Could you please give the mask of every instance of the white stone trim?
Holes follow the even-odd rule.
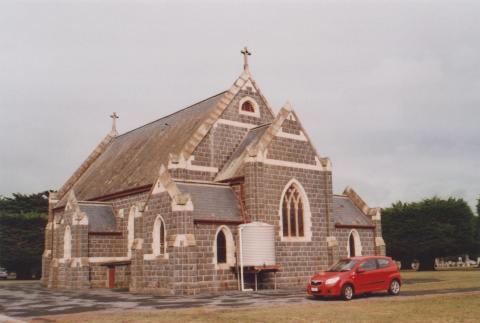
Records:
[[[350,237],[352,234],[354,238],[355,250],[355,256],[362,256],[362,252],[363,248],[361,242],[360,236],[357,230],[353,229],[349,232],[348,236],[346,249],[347,251],[347,255],[350,256]],[[357,253],[358,250],[358,255]]]
[[[377,247],[384,246],[385,246],[385,243],[383,238],[381,237],[376,237],[375,240],[375,244]]]
[[[173,160],[169,160],[168,167],[168,169],[185,169],[195,171],[207,172],[216,173],[218,172],[218,168],[216,167],[193,165],[192,162],[194,159],[194,155],[191,155],[188,159],[188,160],[181,158],[177,163],[171,161]]]
[[[307,242],[311,241],[312,237],[312,225],[311,216],[310,205],[307,194],[303,187],[297,179],[293,178],[285,185],[280,198],[278,210],[279,224],[279,234],[281,242]],[[292,184],[295,184],[300,192],[303,204],[303,215],[304,237],[283,237],[283,228],[282,207],[283,201],[285,194],[288,189]]]
[[[257,104],[256,100],[249,96],[244,96],[239,102],[238,106],[238,110],[239,114],[244,115],[260,118],[260,111],[258,103]],[[244,102],[247,102],[245,101],[250,101],[252,104],[254,108],[254,112],[244,111],[241,108]]]
[[[256,87],[253,84],[249,78],[242,87],[241,89],[244,90],[248,87],[250,87],[252,92],[255,93],[257,93]]]
[[[131,258],[129,257],[89,257],[88,260],[91,263],[97,263],[108,262],[127,261],[131,260]]]
[[[162,259],[169,259],[169,254],[167,253],[159,255],[151,254],[144,254],[143,257],[144,260],[150,261]]]
[[[72,238],[71,229],[69,225],[68,224],[65,228],[64,233],[63,255],[63,258],[66,259],[71,259],[72,245]]]
[[[122,207],[120,210],[119,208],[117,215],[118,217],[123,219],[124,217],[124,210]]]
[[[52,253],[52,250],[49,249],[45,249],[43,255],[41,256],[46,257],[50,257]]]
[[[226,225],[221,225],[216,231],[214,238],[213,251],[214,255],[212,260],[215,265],[215,269],[220,270],[229,269],[230,267],[235,266],[236,261],[235,256],[235,245],[234,241],[233,236],[230,229]],[[226,263],[220,263],[222,264],[217,263],[217,237],[220,231],[224,233],[226,241]]]
[[[294,140],[306,142],[308,141],[307,137],[304,135],[303,131],[300,131],[300,134],[295,134],[284,132],[282,131],[284,130],[279,130],[276,134],[277,137],[280,137]]]
[[[171,205],[172,211],[192,211],[194,210],[194,206],[193,203],[189,197],[187,204],[179,204],[174,200],[176,199],[172,199]]]
[[[376,215],[372,216],[372,220],[375,221],[381,221],[381,213],[380,209],[378,209],[375,214]]]
[[[158,179],[154,186],[152,191],[152,195],[157,194],[158,194],[162,193],[166,191],[166,189],[162,183],[161,183],[160,179]]]
[[[127,225],[127,255],[129,259],[131,258],[132,254],[132,248],[134,240],[135,217],[136,211],[137,206],[132,206],[129,213]]]
[[[53,259],[52,263],[65,263],[70,262],[73,264],[78,264],[82,265],[82,261],[86,260],[90,263],[96,263],[111,262],[124,261],[128,261],[132,259],[128,257],[75,257],[73,258],[68,259],[62,258],[57,258]]]
[[[251,129],[258,126],[258,125],[251,124],[247,123],[240,122],[226,119],[218,119],[215,124],[216,125],[220,125],[220,124],[232,126],[242,128]]]
[[[88,217],[85,212],[76,211],[72,216],[72,225],[88,225],[89,223]]]
[[[195,236],[192,234],[178,234],[173,236],[173,247],[182,247],[195,246],[196,244]]]
[[[330,249],[331,248],[338,246],[338,242],[335,236],[329,236],[326,238],[327,244],[327,245]]]
[[[244,161],[249,162],[261,162],[268,165],[278,166],[310,170],[324,171],[325,170],[317,156],[315,158],[315,164],[308,164],[286,161],[266,158],[267,150],[265,150],[263,154],[259,153],[254,157],[249,157]]]
[[[153,255],[158,256],[166,254],[167,246],[167,233],[165,225],[165,221],[161,215],[157,215],[157,216],[154,222],[152,236],[152,244],[151,246]],[[161,227],[163,227],[164,234],[163,249],[162,251],[161,249],[160,232]]]

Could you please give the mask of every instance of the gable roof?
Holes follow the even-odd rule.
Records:
[[[78,204],[80,211],[85,213],[88,218],[88,228],[89,232],[112,232],[116,231],[116,221],[113,209],[110,204],[88,203],[83,202],[79,202]]]
[[[325,157],[321,157],[318,153],[302,125],[298,117],[293,110],[291,104],[287,102],[280,110],[271,123],[259,126],[250,130],[247,134],[244,139],[235,152],[216,176],[215,181],[224,181],[242,176],[244,160],[248,157],[260,157],[257,159],[261,160],[261,156],[265,151],[267,147],[276,135],[281,129],[283,122],[292,114],[298,122],[301,129],[318,159],[319,167],[324,170],[330,170],[331,165],[329,159]]]
[[[262,137],[265,132],[269,127],[270,124],[266,124],[250,129],[245,136],[243,140],[219,173],[218,174],[215,179],[215,181],[222,181],[238,177],[243,175],[243,161],[247,154],[250,148],[255,146]]]
[[[58,195],[60,201],[54,206],[58,208],[66,204],[67,192],[73,189],[79,201],[91,200],[117,193],[150,185],[155,181],[159,169],[162,164],[167,165],[169,161],[177,162],[188,159],[195,149],[239,91],[246,86],[253,86],[264,102],[268,110],[273,115],[270,105],[256,84],[248,70],[244,70],[234,83],[230,89],[184,109],[148,124],[116,137],[101,145],[101,149],[97,148],[93,158],[89,158],[69,180],[62,188]]]
[[[72,186],[78,201],[90,200],[115,193],[152,184],[156,180],[161,164],[168,164],[169,154],[180,150],[194,134],[205,119],[209,117],[211,111],[223,97],[225,91],[214,96],[160,119],[118,136],[113,139],[104,150]],[[56,206],[63,206],[66,201],[66,193]]]
[[[353,202],[348,196],[338,195],[333,195],[333,212],[334,216],[335,224],[357,226],[355,225],[366,226],[372,226],[373,224],[372,220],[363,213]]]
[[[240,221],[242,220],[239,203],[231,187],[220,185],[214,185],[190,183],[183,183],[177,182],[176,185],[181,192],[190,196],[194,207],[193,212],[194,219],[209,220],[217,220]]]

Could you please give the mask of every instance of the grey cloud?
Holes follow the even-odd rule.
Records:
[[[0,9],[0,195],[17,191],[30,192],[59,187],[110,129],[110,112],[115,111],[120,114],[119,127],[122,132],[138,126],[228,88],[241,70],[240,48],[247,44],[252,50],[251,69],[260,86],[276,110],[288,99],[292,102],[320,154],[331,157],[334,167],[334,185],[337,192],[352,184],[371,205],[385,206],[396,200],[413,200],[434,195],[464,197],[473,205],[480,192],[480,108],[480,30],[478,23],[480,5],[473,1],[399,1],[246,2],[202,2],[110,1],[1,1]]]

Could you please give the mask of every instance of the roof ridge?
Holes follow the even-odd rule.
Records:
[[[186,180],[174,179],[173,181],[178,184],[189,184],[201,186],[215,186],[226,187],[230,187],[230,185],[226,183],[212,182],[202,181],[190,180]]]
[[[272,124],[272,122],[267,122],[269,123],[263,123],[265,124],[258,125],[249,129],[249,131],[255,130],[262,127],[268,126]]]
[[[196,102],[186,107],[181,109],[162,117],[155,120],[142,125],[138,127],[116,136],[115,139],[147,126],[154,123],[167,118],[184,111],[197,105],[211,99],[220,95],[223,95],[227,90],[220,92],[205,99]]]
[[[91,205],[108,206],[113,206],[113,204],[109,202],[92,201],[79,201],[76,203],[84,205]]]

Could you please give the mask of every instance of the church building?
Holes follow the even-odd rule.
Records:
[[[385,255],[385,246],[382,236],[379,208],[370,208],[352,188],[348,187],[339,196],[332,193],[332,166],[329,158],[320,155],[303,126],[300,117],[288,102],[275,114],[249,71],[247,48],[242,51],[244,58],[244,70],[229,89],[157,120],[122,134],[116,132],[114,112],[112,129],[58,191],[50,194],[48,223],[45,232],[45,249],[42,259],[42,282],[50,288],[127,288],[133,292],[173,295],[183,295],[240,290],[305,287],[311,274],[326,269],[340,258],[363,255]]]

